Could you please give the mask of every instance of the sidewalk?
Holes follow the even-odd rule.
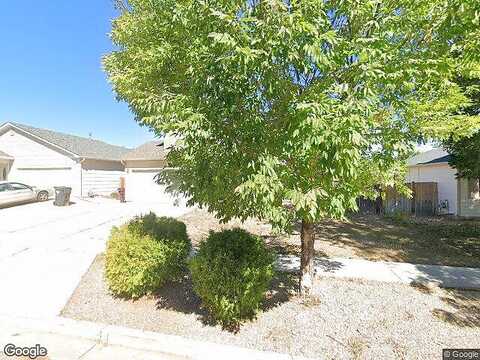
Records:
[[[388,282],[409,284],[413,282],[431,283],[435,283],[444,288],[467,289],[480,290],[480,268],[457,267],[433,265],[420,265],[416,264],[378,261],[378,262],[357,259],[329,258],[315,258],[315,271],[318,276],[326,276],[330,277],[359,279]],[[292,255],[283,255],[278,258],[277,263],[277,267],[281,270],[291,272],[298,271],[300,267],[300,258]]]
[[[14,359],[3,356],[3,349],[6,344],[33,347],[37,344],[48,349],[48,360],[71,360],[75,359],[90,360],[189,360],[238,360],[308,360],[304,358],[271,352],[260,351],[228,345],[186,339],[182,337],[101,324],[58,317],[43,319],[15,317],[0,315],[0,359]]]

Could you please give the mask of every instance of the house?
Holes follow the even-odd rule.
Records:
[[[408,172],[406,178],[406,183],[436,183],[437,187],[438,200],[438,204],[443,207],[445,213],[461,216],[470,217],[475,217],[480,216],[480,195],[475,187],[475,181],[466,179],[457,179],[456,174],[456,170],[449,165],[450,155],[445,151],[441,149],[434,149],[419,154],[409,159],[408,163]]]
[[[11,122],[0,125],[0,180],[10,180],[43,187],[64,186],[72,187],[72,195],[77,196],[86,196],[90,194],[109,195],[118,188],[120,179],[124,174],[124,166],[120,159],[131,150],[124,147],[112,145],[98,140],[71,135]]]
[[[122,162],[125,166],[126,178],[126,197],[127,201],[141,201],[164,202],[172,201],[172,197],[165,191],[165,186],[157,184],[156,179],[157,175],[162,171],[169,171],[166,167],[166,160],[167,148],[163,140],[157,140],[148,142],[125,154],[122,158]]]

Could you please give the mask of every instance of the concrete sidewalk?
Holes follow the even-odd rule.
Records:
[[[435,283],[444,288],[469,289],[480,290],[480,268],[457,267],[433,265],[420,265],[416,264],[378,261],[378,262],[356,259],[330,258],[315,258],[315,271],[318,276],[359,279],[388,282],[409,284],[413,282],[430,283]],[[278,258],[277,266],[280,270],[289,272],[298,271],[300,267],[300,258],[292,255],[283,255]]]
[[[0,315],[0,359],[2,359],[3,349],[6,344],[13,344],[19,347],[32,347],[38,344],[48,350],[48,360],[69,360],[73,359],[92,360],[134,360],[206,360],[238,360],[248,359],[255,360],[307,360],[306,358],[271,352],[260,351],[232,346],[187,339],[177,336],[169,335],[95,323],[57,317],[46,319],[12,317]]]

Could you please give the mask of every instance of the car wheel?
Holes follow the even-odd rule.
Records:
[[[42,191],[38,193],[37,198],[38,201],[46,201],[49,199],[49,195],[48,192],[44,191]]]

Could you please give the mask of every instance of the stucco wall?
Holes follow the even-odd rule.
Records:
[[[433,164],[429,165],[421,165],[409,167],[406,179],[407,182],[436,182],[438,187],[438,200],[440,204],[443,200],[448,200],[449,206],[449,213],[453,214],[457,214],[457,181],[455,176],[456,170],[452,168],[447,164]]]

